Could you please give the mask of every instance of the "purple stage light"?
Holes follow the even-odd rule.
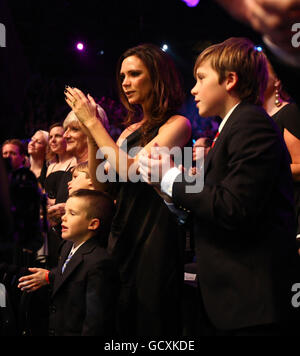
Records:
[[[193,7],[197,6],[200,1],[201,0],[181,0],[185,2],[188,7]]]
[[[76,46],[77,50],[81,51],[85,48],[84,47],[83,43],[79,42],[79,44],[78,42]]]

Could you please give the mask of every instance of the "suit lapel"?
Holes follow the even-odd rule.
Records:
[[[209,169],[211,162],[212,159],[215,154],[219,149],[223,149],[222,144],[229,132],[232,125],[235,120],[235,118],[239,116],[239,111],[241,107],[244,104],[240,103],[234,110],[231,114],[221,131],[221,132],[218,138],[215,142],[214,147],[209,151],[205,160],[204,167],[204,175],[207,175],[206,174]]]
[[[96,244],[96,238],[92,238],[87,241],[81,246],[79,248],[72,257],[68,263],[63,274],[62,271],[62,267],[72,248],[72,244],[62,252],[62,257],[60,260],[56,273],[52,295],[53,297],[56,293],[74,271],[81,263],[83,259],[83,255],[91,252],[95,248]]]

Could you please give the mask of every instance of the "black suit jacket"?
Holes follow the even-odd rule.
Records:
[[[116,298],[118,281],[114,266],[105,249],[100,246],[98,242],[97,237],[93,237],[82,245],[75,253],[67,265],[63,274],[61,273],[62,267],[72,247],[72,242],[65,242],[62,247],[57,268],[51,271],[49,276],[52,288],[49,322],[49,334],[59,336],[74,335],[112,335],[114,332],[115,310],[115,302]]]
[[[287,310],[292,312],[291,303],[291,285],[297,280],[292,277],[293,268],[291,255],[296,260],[295,231],[295,221],[293,203],[293,187],[287,151],[281,136],[274,122],[261,108],[241,102],[235,109],[224,126],[218,139],[206,158],[205,165],[205,181],[203,191],[195,194],[186,192],[187,184],[180,175],[173,186],[173,199],[176,205],[190,211],[193,216],[199,281],[205,309],[212,323],[219,329],[227,330],[271,323],[279,321],[282,314],[287,315]]]

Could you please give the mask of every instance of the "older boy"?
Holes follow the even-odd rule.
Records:
[[[66,241],[62,247],[57,269],[49,271],[38,268],[30,268],[31,275],[20,278],[19,289],[27,291],[33,291],[48,283],[52,285],[49,328],[49,334],[58,336],[71,335],[112,335],[114,327],[114,316],[117,279],[112,262],[108,256],[105,249],[114,207],[113,201],[104,193],[96,191],[83,189],[72,193],[66,203],[66,211],[62,218],[62,238]]]
[[[295,231],[295,219],[293,211],[293,188],[286,147],[274,123],[261,107],[254,105],[262,102],[261,95],[264,91],[267,81],[267,69],[265,59],[249,40],[241,38],[231,38],[222,43],[210,47],[200,54],[196,62],[194,71],[197,82],[192,90],[200,116],[220,116],[222,120],[217,137],[205,160],[204,172],[205,180],[203,190],[198,193],[188,193],[186,189],[190,183],[186,182],[181,171],[174,167],[154,179],[161,182],[159,187],[175,204],[193,216],[199,283],[199,304],[201,312],[202,333],[217,335],[269,335],[281,333],[282,318],[287,318],[293,310],[291,303],[291,287],[297,280],[293,278],[293,272],[297,272],[292,262],[296,260]],[[147,157],[140,158],[140,169],[146,181],[155,172],[164,172],[164,162],[170,164],[170,158],[162,152],[160,156],[152,157],[149,170]]]

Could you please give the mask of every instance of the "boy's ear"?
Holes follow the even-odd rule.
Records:
[[[97,218],[93,218],[92,220],[91,218],[88,228],[89,230],[93,230],[94,231],[98,229],[100,225],[100,220]]]
[[[228,72],[226,79],[226,88],[228,92],[234,89],[237,84],[239,78],[236,72]]]

